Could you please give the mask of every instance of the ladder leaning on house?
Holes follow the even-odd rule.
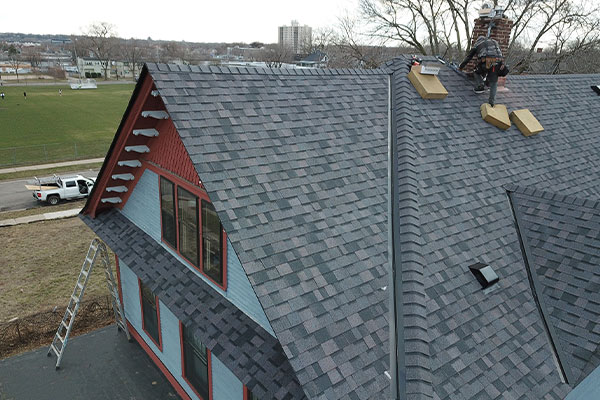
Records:
[[[49,348],[47,355],[51,356],[53,351],[57,355],[56,369],[59,369],[62,358],[68,342],[69,336],[90,276],[93,268],[98,259],[103,265],[118,330],[124,330],[129,341],[131,338],[124,317],[123,309],[119,297],[113,274],[107,249],[105,244],[99,239],[95,238],[91,243],[85,258],[74,289],[65,312],[63,319],[60,323],[52,343]]]

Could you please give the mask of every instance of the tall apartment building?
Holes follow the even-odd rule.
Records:
[[[300,26],[296,20],[291,20],[291,26],[279,26],[279,44],[292,50],[296,54],[300,54],[305,46],[306,45],[310,44],[312,35],[312,28],[306,25]]]

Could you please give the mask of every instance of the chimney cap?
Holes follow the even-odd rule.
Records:
[[[494,7],[489,3],[484,2],[482,5],[481,9],[479,11],[479,16],[482,17],[497,18],[501,18],[503,17],[504,9],[503,7],[498,5]]]

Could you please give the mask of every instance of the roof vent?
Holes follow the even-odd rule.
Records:
[[[499,281],[499,277],[492,268],[492,267],[486,264],[478,262],[479,263],[474,264],[469,267],[471,271],[482,286],[483,290],[493,285]]]
[[[600,94],[600,85],[593,85],[591,86],[592,90],[594,90],[599,96]]]

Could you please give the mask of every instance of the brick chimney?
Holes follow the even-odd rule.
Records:
[[[490,37],[498,42],[503,55],[506,56],[508,49],[513,21],[505,17],[494,19],[495,26],[492,28]],[[473,46],[478,37],[482,36],[486,37],[487,35],[489,25],[492,20],[489,16],[481,16],[474,21],[474,26],[472,35],[471,46]],[[468,74],[472,74],[475,68],[476,58],[473,58],[465,68],[464,71]]]

